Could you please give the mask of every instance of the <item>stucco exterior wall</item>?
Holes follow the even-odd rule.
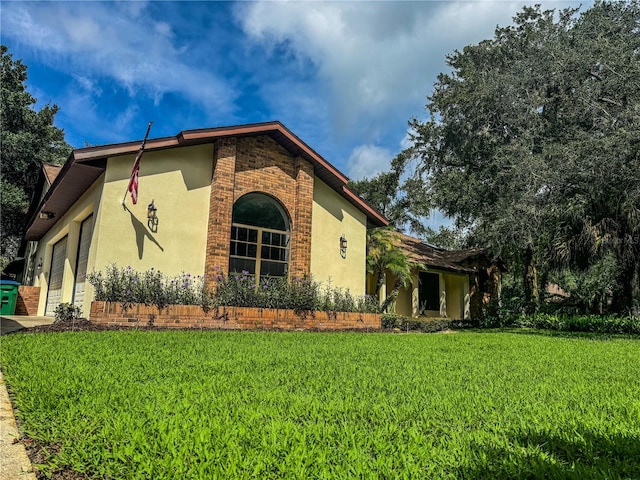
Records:
[[[361,295],[365,294],[366,280],[366,216],[318,178],[314,178],[311,247],[311,273],[314,279],[327,284],[330,280],[331,286],[347,289],[354,295]],[[340,238],[343,234],[347,240],[347,247],[346,254],[343,259],[340,248]]]
[[[145,153],[140,163],[138,203],[134,206],[127,192],[124,208],[122,202],[128,183],[134,159],[133,155],[112,158],[108,160],[97,225],[101,227],[93,242],[97,253],[90,267],[101,270],[114,261],[121,267],[129,266],[140,271],[156,268],[168,275],[176,275],[185,272],[197,275],[204,274],[204,267],[213,151],[211,144]],[[158,223],[155,233],[149,226],[147,220],[147,206],[153,200],[157,209]]]
[[[38,243],[34,256],[36,265],[42,263],[42,268],[36,268],[34,275],[34,286],[40,287],[40,294],[37,315],[44,315],[45,311],[53,250],[53,246],[67,235],[68,239],[64,265],[64,274],[62,288],[62,302],[72,302],[75,282],[75,273],[80,226],[81,222],[97,211],[101,198],[104,176],[101,176],[80,198]],[[94,248],[93,241],[98,230],[94,228],[90,250],[89,267],[87,271],[91,271],[91,253]],[[90,307],[90,301],[86,301],[82,311],[88,315]]]
[[[464,297],[468,292],[468,286],[469,280],[467,276],[463,275],[445,274],[444,277],[446,285],[447,301],[447,317],[451,319],[462,319],[464,311]]]
[[[134,159],[132,155],[108,159],[106,172],[74,205],[39,242],[35,257],[37,262],[42,258],[43,267],[36,275],[34,285],[41,287],[38,314],[44,316],[47,296],[53,245],[67,235],[67,245],[61,302],[72,302],[81,222],[93,213],[94,219],[87,268],[87,272],[104,270],[110,263],[117,263],[120,267],[129,266],[140,271],[156,268],[168,275],[176,275],[185,272],[200,275],[204,273],[206,238],[206,227],[209,210],[209,197],[212,163],[212,146],[203,145],[163,151],[145,153],[140,164],[138,204],[133,205],[127,192],[124,208],[122,200],[127,187]],[[147,206],[153,199],[158,210],[159,223],[154,233],[147,223]],[[82,307],[83,313],[88,314],[93,293],[92,287],[87,283],[84,303]]]

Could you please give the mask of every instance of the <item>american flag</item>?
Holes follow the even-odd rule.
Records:
[[[138,181],[140,162],[142,156],[144,152],[144,148],[141,148],[138,153],[135,160],[134,165],[132,169],[130,180],[128,186],[128,190],[131,194],[131,198],[133,205],[137,204],[138,192]]]
[[[137,204],[138,196],[138,186],[140,163],[142,156],[144,152],[145,146],[149,133],[151,127],[153,122],[149,122],[147,130],[143,141],[141,145],[137,155],[132,169],[130,178],[127,190],[131,195],[131,199],[133,204]],[[122,202],[123,206],[126,198],[126,192]]]

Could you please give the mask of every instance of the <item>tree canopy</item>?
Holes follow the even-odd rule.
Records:
[[[468,232],[468,242],[489,245],[519,270],[527,299],[536,302],[538,285],[543,284],[550,272],[568,269],[583,273],[595,268],[612,278],[601,288],[610,288],[617,312],[629,310],[638,296],[640,264],[640,4],[635,0],[626,2],[596,2],[593,7],[579,14],[578,9],[544,10],[539,7],[526,7],[514,17],[513,25],[497,29],[493,38],[454,52],[446,58],[453,72],[440,74],[428,103],[429,121],[411,120],[413,146],[403,156],[419,160],[410,182],[403,186],[407,197],[424,203],[426,198]]]
[[[0,86],[0,130],[2,149],[2,156],[0,188],[2,219],[0,238],[0,254],[2,258],[2,266],[15,255],[25,226],[27,209],[35,190],[38,177],[43,163],[61,164],[65,161],[72,148],[64,141],[64,131],[54,126],[54,117],[58,110],[58,106],[47,104],[37,112],[33,107],[37,100],[26,90],[27,68],[20,60],[14,60],[7,47],[0,45],[1,59]]]

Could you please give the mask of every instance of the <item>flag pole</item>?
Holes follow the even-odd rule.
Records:
[[[147,128],[145,135],[139,150],[135,160],[134,163],[134,167],[132,168],[135,168],[136,163],[138,163],[141,156],[144,151],[145,147],[151,127],[153,123],[154,122],[150,121]],[[131,180],[130,180],[122,200],[122,205],[124,206],[125,205],[127,193],[129,193],[129,187],[131,183]],[[133,169],[132,172],[133,174]]]

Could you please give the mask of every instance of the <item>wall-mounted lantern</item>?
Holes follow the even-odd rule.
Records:
[[[157,208],[155,204],[153,199],[152,201],[148,206],[147,214],[148,224],[149,229],[153,232],[157,232],[158,221],[157,212]]]
[[[43,266],[43,261],[42,257],[40,257],[36,266],[37,270],[40,271],[42,270]]]
[[[347,244],[347,240],[344,234],[342,234],[342,235],[340,238],[340,253],[342,257],[342,258],[346,258]]]

